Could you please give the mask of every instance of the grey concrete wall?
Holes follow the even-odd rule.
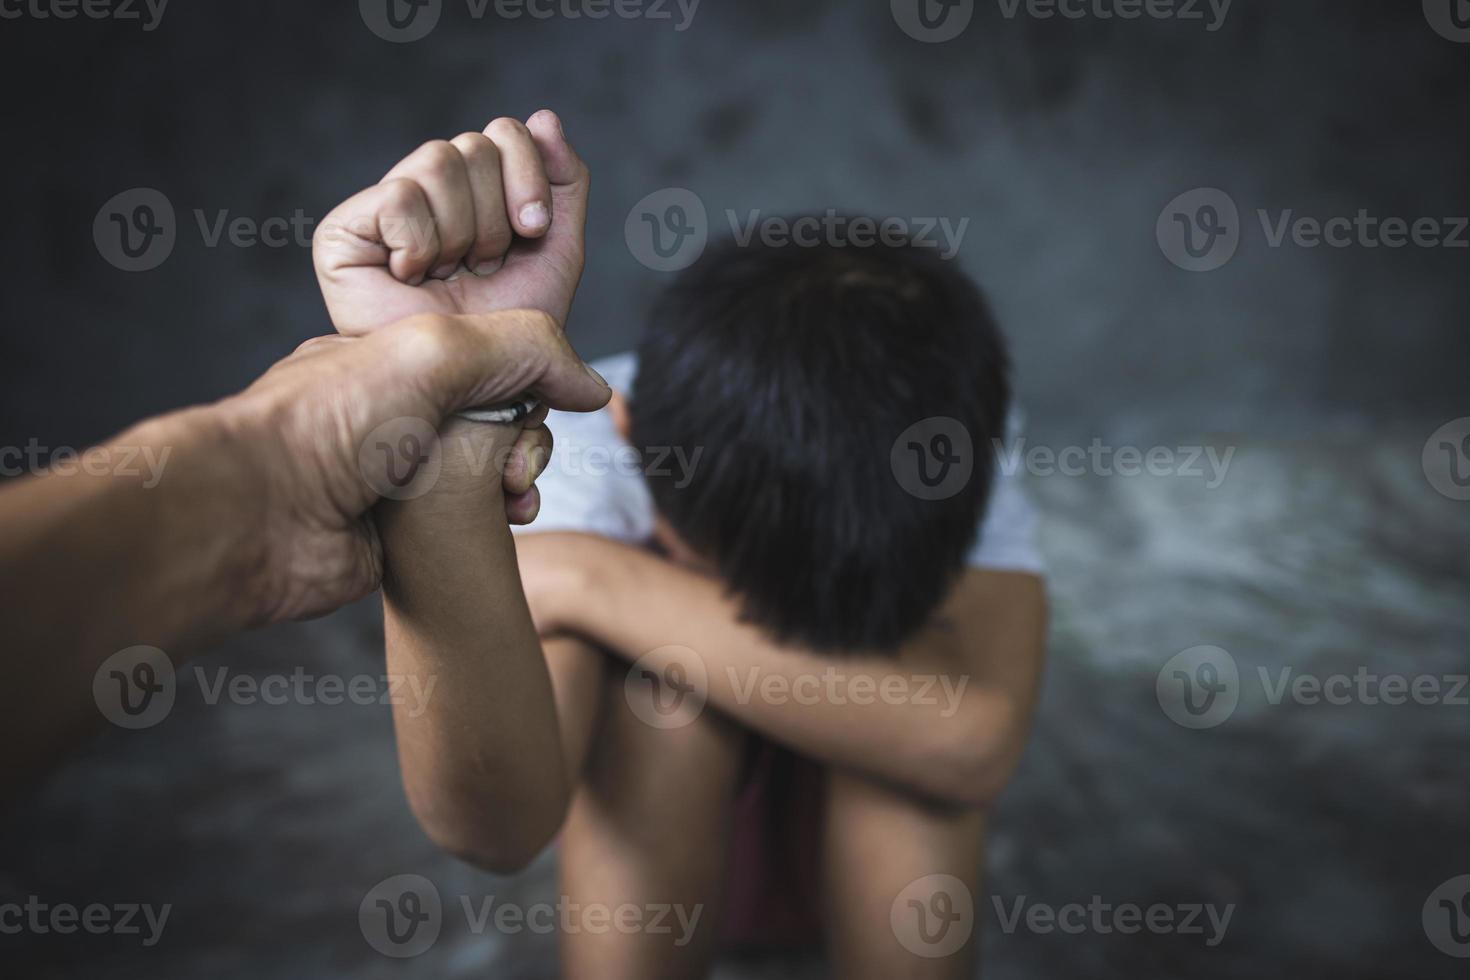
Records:
[[[622,233],[629,208],[650,191],[681,185],[700,195],[718,231],[726,216],[828,209],[969,221],[957,258],[987,286],[1013,339],[1035,431],[1126,438],[1201,432],[1354,432],[1376,421],[1427,433],[1457,414],[1469,355],[1467,249],[1272,248],[1255,213],[1418,219],[1470,214],[1470,143],[1465,137],[1470,48],[1435,34],[1417,4],[1237,1],[1214,32],[1209,21],[1035,18],[981,1],[964,33],[946,44],[920,43],[899,29],[887,3],[702,1],[682,32],[674,19],[508,19],[447,0],[435,30],[416,43],[390,44],[369,31],[355,4],[169,5],[153,32],[131,22],[10,20],[3,25],[6,114],[3,334],[0,362],[0,442],[37,437],[50,444],[96,438],[140,414],[214,396],[239,386],[302,338],[327,330],[305,247],[207,247],[196,218],[318,218],[421,141],[477,127],[494,115],[555,106],[596,174],[588,276],[569,329],[587,354],[610,353],[633,342],[643,309],[666,277],[635,262]],[[1190,274],[1167,262],[1155,242],[1155,223],[1168,201],[1197,186],[1225,189],[1242,211],[1240,252],[1224,269]],[[112,195],[141,185],[162,190],[177,211],[178,239],[166,263],[148,273],[123,273],[105,263],[92,242],[93,217]]]

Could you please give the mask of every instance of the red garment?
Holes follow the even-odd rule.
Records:
[[[820,941],[822,927],[821,860],[824,783],[822,766],[764,740],[754,739],[748,771],[735,803],[721,939],[726,947],[765,949],[809,945]]]

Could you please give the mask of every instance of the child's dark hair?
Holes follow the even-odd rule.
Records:
[[[958,269],[927,249],[911,245],[778,247],[728,242],[712,248],[662,295],[639,347],[639,366],[632,397],[632,441],[645,452],[649,486],[659,512],[688,545],[713,564],[725,583],[743,602],[745,618],[781,639],[824,649],[892,649],[921,626],[945,596],[977,534],[995,471],[993,439],[1003,438],[1010,396],[1005,344],[978,288]],[[921,499],[901,486],[890,458],[897,437],[915,423],[937,417],[956,419],[970,433],[974,470],[962,490],[943,499]],[[699,456],[691,474],[654,462],[675,447]]]

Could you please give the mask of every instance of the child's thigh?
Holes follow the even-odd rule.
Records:
[[[651,834],[654,827],[679,825],[681,818],[705,823],[727,820],[746,758],[748,731],[708,708],[671,712],[667,706],[675,700],[656,680],[630,672],[625,663],[613,662],[602,678],[596,731],[593,737],[581,788],[621,821],[629,821],[629,833]]]
[[[834,975],[853,980],[907,978],[971,978],[976,965],[986,813],[982,810],[934,806],[868,780],[829,770],[824,821],[823,863],[826,921]]]

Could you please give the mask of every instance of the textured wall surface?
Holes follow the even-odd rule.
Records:
[[[1006,17],[1007,4],[978,1],[966,32],[945,44],[920,43],[900,29],[887,1],[703,0],[685,31],[669,20],[509,19],[446,0],[437,28],[417,43],[389,44],[369,30],[356,3],[262,2],[169,5],[154,31],[127,21],[0,19],[0,73],[6,100],[0,308],[0,446],[86,444],[146,414],[227,394],[326,324],[304,245],[211,246],[198,220],[318,218],[420,142],[551,105],[595,173],[588,271],[568,330],[589,357],[626,348],[665,275],[639,264],[623,230],[635,202],[665,187],[693,190],[717,234],[734,214],[837,210],[968,223],[957,258],[985,284],[1013,341],[1032,438],[1052,446],[1209,444],[1236,451],[1227,478],[1031,475],[1053,577],[1052,659],[1035,741],[994,825],[990,888],[1003,902],[1230,903],[1235,918],[1219,947],[1192,936],[1008,933],[982,902],[989,977],[1451,977],[1459,963],[1435,949],[1420,917],[1432,890],[1470,869],[1467,706],[1272,703],[1261,674],[1452,676],[1470,671],[1470,505],[1434,492],[1419,463],[1429,433],[1470,411],[1470,248],[1274,245],[1256,215],[1436,219],[1446,235],[1470,209],[1470,46],[1438,35],[1418,3],[1237,0],[1218,30],[1183,20]],[[387,961],[365,945],[356,917],[364,891],[389,874],[424,873],[449,897],[550,900],[550,861],[514,882],[477,874],[432,851],[401,799],[386,707],[209,705],[192,671],[169,720],[149,734],[108,733],[0,822],[0,901],[173,903],[166,940],[150,950],[117,937],[0,936],[0,962],[28,977],[550,976],[550,939],[472,936],[461,920],[420,960]],[[381,617],[369,602],[319,622],[239,637],[200,662],[205,672],[370,674],[381,669]],[[1203,643],[1228,649],[1244,678],[1235,715],[1218,728],[1189,732],[1161,712],[1154,681],[1172,654]],[[1182,271],[1156,242],[1156,223],[1176,196],[1202,186],[1222,189],[1240,210],[1238,252],[1214,272]],[[104,201],[139,186],[160,190],[176,213],[174,250],[152,271],[126,273],[104,260],[92,232]],[[721,965],[724,979],[794,975],[784,962]]]

